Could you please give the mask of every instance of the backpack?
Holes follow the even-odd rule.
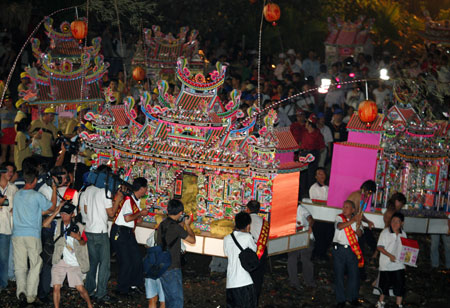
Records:
[[[151,247],[147,248],[147,253],[143,260],[144,278],[159,279],[167,270],[171,265],[171,257],[170,250],[177,240],[179,238],[175,238],[168,246],[165,239],[167,228],[161,228],[162,246],[158,245]]]
[[[236,239],[233,233],[231,233],[231,236],[233,240],[237,246],[241,251],[239,255],[239,258],[242,266],[246,271],[250,273],[257,269],[260,263],[259,259],[256,253],[256,252],[249,248],[243,249]]]

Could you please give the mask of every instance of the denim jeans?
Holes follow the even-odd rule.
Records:
[[[182,277],[182,273],[180,268],[171,269],[166,271],[160,278],[164,293],[166,302],[165,301],[166,308],[183,308],[183,294]]]
[[[6,288],[8,284],[8,272],[9,256],[11,239],[11,235],[4,234],[0,234],[0,289]]]
[[[339,304],[346,301],[346,295],[344,283],[344,276],[346,272],[348,276],[348,286],[347,290],[348,296],[348,301],[358,300],[359,294],[359,274],[357,257],[353,252],[350,247],[344,248],[345,247],[334,244],[332,250],[335,275],[335,284],[336,300]]]
[[[445,261],[445,267],[450,270],[450,235],[442,234],[432,234],[431,237],[431,246],[430,250],[431,256],[430,254],[431,260],[431,266],[437,268],[439,265],[439,248],[440,240],[441,238],[444,245]]]
[[[95,297],[100,299],[107,295],[107,285],[110,275],[110,244],[108,236],[108,233],[90,233],[86,232],[89,258],[90,268],[86,276],[85,286],[87,291],[92,296],[96,289]],[[96,283],[97,266],[98,268],[98,283]]]

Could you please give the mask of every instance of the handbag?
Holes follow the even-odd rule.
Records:
[[[233,233],[231,233],[231,236],[233,240],[237,246],[241,251],[239,255],[239,258],[242,266],[246,271],[250,273],[257,269],[260,263],[259,259],[256,253],[256,252],[249,248],[243,249],[236,239]]]

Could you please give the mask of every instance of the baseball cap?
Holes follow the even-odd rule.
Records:
[[[334,111],[334,114],[343,114],[343,110],[338,108],[337,107]]]
[[[75,206],[73,204],[66,202],[62,207],[60,211],[60,213],[72,214],[74,212],[75,208]]]
[[[22,72],[20,75],[20,77],[21,79],[26,78],[30,78],[29,74],[26,72]]]
[[[317,117],[314,113],[310,115],[308,119],[309,122],[315,124],[317,123]]]
[[[44,114],[57,114],[55,108],[51,107],[49,107],[44,110]]]
[[[16,108],[18,108],[26,102],[22,99],[18,99],[20,100],[17,100],[15,104]]]

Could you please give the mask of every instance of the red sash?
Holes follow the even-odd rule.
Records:
[[[133,198],[129,196],[125,196],[125,197],[120,204],[117,211],[114,216],[113,223],[115,223],[119,214],[121,211],[124,204],[127,200],[129,200],[131,205],[132,210],[132,214],[129,215],[133,215],[139,212],[140,212],[140,210],[136,204]],[[136,221],[134,225],[133,231],[136,227]],[[135,221],[138,219],[136,217]]]
[[[353,252],[357,257],[358,263],[358,267],[361,268],[364,266],[364,261],[362,252],[355,232],[350,225],[349,227],[344,228],[345,233],[349,242],[351,248]],[[338,215],[342,218],[344,223],[349,221],[348,220],[343,214]]]
[[[72,200],[75,194],[75,192],[76,192],[78,191],[72,188],[67,187],[64,194],[63,199],[66,200]]]
[[[269,234],[270,226],[268,222],[264,219],[263,218],[263,223],[261,229],[259,237],[256,244],[257,246],[257,250],[256,252],[259,259],[261,259],[262,255],[263,255],[266,248]]]

